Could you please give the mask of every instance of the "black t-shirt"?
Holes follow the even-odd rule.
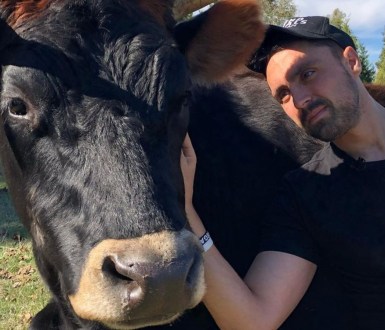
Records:
[[[268,214],[262,233],[260,251],[279,251],[293,254],[315,263],[321,268],[325,267],[330,270],[343,293],[352,304],[354,322],[356,329],[374,330],[385,329],[385,161],[366,162],[355,160],[333,145],[329,145],[317,153],[310,162],[285,176],[283,185],[271,210]]]

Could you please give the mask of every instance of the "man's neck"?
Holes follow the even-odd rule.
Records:
[[[373,100],[373,103],[362,112],[360,120],[357,126],[353,128],[341,137],[334,141],[337,147],[344,151],[352,157],[356,159],[362,158],[368,161],[372,161],[385,160],[385,108]]]

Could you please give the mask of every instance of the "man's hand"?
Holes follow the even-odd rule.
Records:
[[[192,208],[193,190],[194,181],[197,159],[190,138],[187,133],[182,146],[180,162],[183,176],[184,180],[185,192],[185,206],[186,210]]]

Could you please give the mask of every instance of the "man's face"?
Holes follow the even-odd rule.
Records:
[[[304,128],[309,135],[324,141],[332,141],[340,137],[357,124],[360,116],[358,88],[355,79],[356,73],[351,66],[352,62],[345,58],[345,51],[341,58],[337,58],[327,46],[313,46],[309,43],[304,41],[291,44],[289,49],[280,50],[271,57],[268,63],[266,73],[267,81],[274,97],[278,100],[289,117],[300,126]]]

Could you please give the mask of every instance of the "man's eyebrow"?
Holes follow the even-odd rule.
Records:
[[[289,69],[286,75],[286,77],[287,81],[291,81],[303,71],[305,67],[313,66],[315,63],[316,62],[312,59],[306,59],[302,60],[298,63],[294,64],[292,68]]]
[[[299,75],[302,70],[304,63],[299,63],[295,64],[294,65],[294,66],[288,70],[288,72],[286,74],[286,80],[288,81],[292,81],[295,77]]]

